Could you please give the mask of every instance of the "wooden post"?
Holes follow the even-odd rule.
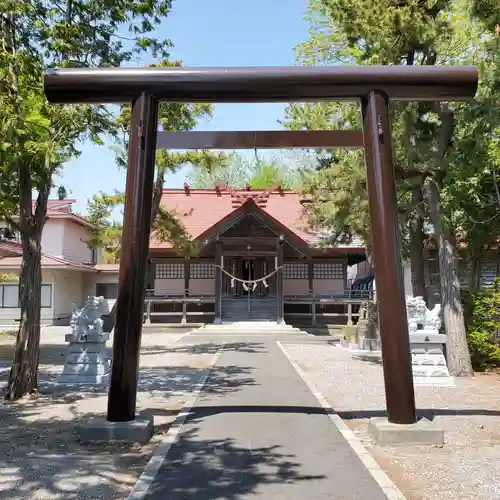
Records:
[[[128,167],[127,171],[119,280],[113,348],[113,359],[107,410],[107,420],[114,422],[131,421],[135,419],[139,362],[144,306],[146,269],[149,249],[157,126],[158,102],[154,96],[143,93],[132,102],[130,136],[128,150]]]
[[[311,307],[312,325],[315,326],[316,324],[316,308],[314,292],[314,264],[312,260],[308,260],[308,288],[309,296],[312,298]]]
[[[362,101],[362,109],[365,144],[367,187],[369,202],[373,248],[377,285],[382,353],[388,417],[389,421],[396,424],[411,424],[416,422],[415,400],[403,278],[399,241],[399,230],[394,168],[392,154],[392,145],[389,114],[389,100],[387,95],[379,91],[372,91]]]
[[[283,246],[284,240],[281,235],[277,245],[277,252],[276,265],[278,270],[276,274],[277,304],[277,324],[284,324],[284,278],[283,265],[284,261],[283,250]]]
[[[182,315],[181,324],[183,325],[187,324],[187,304],[184,300],[182,303]]]
[[[188,297],[189,296],[189,292],[190,272],[190,258],[186,256],[184,263],[184,297]]]
[[[151,324],[151,300],[147,300],[146,303],[146,324]]]
[[[313,292],[311,308],[312,306],[312,325],[315,326],[316,326],[317,322],[316,315],[316,304],[314,292]]]
[[[222,266],[222,244],[220,240],[216,240],[215,262],[216,266],[215,271],[215,297],[214,312],[215,314],[214,319],[214,323],[220,324],[222,320],[222,312],[221,308],[222,304],[221,296],[222,292],[222,270],[220,266]]]

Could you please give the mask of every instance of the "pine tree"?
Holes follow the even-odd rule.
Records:
[[[448,360],[451,373],[456,376],[473,374],[468,352],[457,270],[456,229],[453,216],[454,200],[450,199],[447,183],[455,170],[451,161],[454,135],[463,124],[457,124],[458,114],[464,108],[454,103],[394,103],[391,108],[395,149],[395,164],[398,181],[402,224],[407,232],[414,275],[423,287],[423,217],[430,216],[437,242],[441,275],[441,288],[445,325],[448,336]],[[468,23],[464,11],[450,1],[409,0],[396,3],[390,0],[312,0],[310,9],[311,39],[301,45],[298,50],[299,60],[305,64],[366,64],[431,65],[443,63],[471,63],[481,44],[476,28]],[[347,189],[353,188],[354,199],[366,199],[361,160],[356,162],[357,167],[348,164],[353,157],[342,153],[341,164],[335,163],[310,181],[310,191],[314,192],[327,186],[326,177],[332,178],[330,187],[339,189],[340,193],[330,194],[330,198],[316,197],[328,206],[321,210],[331,215],[330,226],[353,230],[354,226],[369,240],[366,205],[359,204],[354,212],[348,212]],[[300,128],[359,128],[359,113],[353,113],[352,106],[333,104],[307,105],[292,105],[287,111],[288,124]]]

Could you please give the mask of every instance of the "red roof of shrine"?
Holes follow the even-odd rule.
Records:
[[[315,246],[321,238],[320,233],[309,228],[303,214],[302,198],[298,193],[292,190],[278,190],[274,191],[254,190],[233,190],[229,188],[213,189],[192,189],[185,185],[185,189],[164,189],[161,201],[162,206],[172,211],[193,239],[196,239],[223,219],[228,217],[250,199],[253,199],[257,206],[273,218],[293,232],[310,246]],[[158,241],[153,234],[150,244],[150,250],[168,249],[172,248],[171,242]],[[350,245],[338,246],[354,251],[364,250],[362,242],[357,241]]]

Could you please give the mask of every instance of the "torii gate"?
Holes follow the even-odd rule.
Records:
[[[136,416],[136,400],[150,226],[156,147],[187,149],[208,148],[319,148],[364,147],[378,301],[386,400],[389,422],[396,424],[411,424],[416,422],[415,402],[401,261],[389,110],[389,100],[420,101],[451,101],[472,99],[477,91],[478,73],[474,66],[332,66],[326,67],[170,68],[52,69],[46,72],[44,80],[46,96],[51,103],[132,103],[125,204],[111,381],[109,390],[107,420],[113,422],[133,421]],[[160,101],[188,103],[235,103],[321,101],[330,100],[360,101],[362,107],[363,131],[183,132],[158,132],[158,107]]]

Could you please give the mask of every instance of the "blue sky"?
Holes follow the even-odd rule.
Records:
[[[171,14],[157,31],[158,38],[170,38],[174,44],[171,54],[172,59],[181,59],[186,66],[275,66],[295,64],[294,46],[307,39],[307,23],[304,19],[309,0],[254,0],[250,3],[239,0],[175,0]],[[100,190],[111,192],[115,189],[122,190],[125,182],[125,172],[117,169],[114,160],[114,153],[106,146],[101,147],[90,144],[84,144],[82,156],[69,162],[56,182],[65,185],[69,191],[69,196],[78,200],[74,210],[85,212],[87,199]],[[198,130],[259,130],[280,128],[276,120],[283,117],[284,104],[255,104],[251,105],[221,104],[215,106],[214,117],[209,121],[199,123]],[[187,171],[181,171],[167,179],[166,187],[181,187]],[[151,61],[141,61],[140,65],[146,65]]]

